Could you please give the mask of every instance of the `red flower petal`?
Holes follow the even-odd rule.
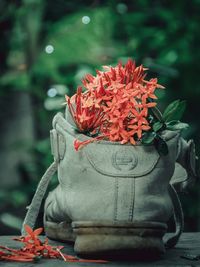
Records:
[[[32,235],[33,231],[30,226],[26,225],[24,227],[26,232],[30,235]]]
[[[39,235],[43,232],[43,228],[39,228],[35,230],[34,231],[34,235]]]

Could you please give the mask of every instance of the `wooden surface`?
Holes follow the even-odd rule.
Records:
[[[198,233],[186,233],[182,234],[179,242],[174,249],[167,250],[166,254],[160,259],[149,262],[149,261],[145,262],[145,261],[141,262],[134,260],[124,261],[126,260],[121,261],[117,261],[113,260],[108,263],[104,264],[90,263],[68,263],[61,260],[46,259],[42,259],[39,263],[24,263],[10,262],[0,261],[0,266],[5,267],[16,267],[20,266],[25,267],[39,266],[50,267],[61,267],[65,266],[70,267],[83,266],[87,267],[91,266],[92,267],[97,266],[102,267],[106,266],[109,267],[120,266],[124,267],[129,266],[171,266],[175,267],[182,266],[200,266],[200,260],[188,260],[181,257],[187,254],[200,255],[200,232]],[[0,245],[5,245],[14,248],[18,248],[19,246],[18,242],[12,240],[12,236],[0,236]],[[65,243],[65,249],[62,251],[71,255],[75,255],[73,251],[73,246]],[[51,244],[58,245],[64,244],[54,241],[50,241]]]

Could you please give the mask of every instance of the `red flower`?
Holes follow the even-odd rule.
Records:
[[[0,246],[0,261],[3,260],[21,262],[33,262],[40,259],[41,257],[44,258],[62,258],[64,261],[69,262],[90,262],[101,263],[105,263],[108,261],[98,260],[90,260],[80,259],[74,256],[64,254],[60,251],[65,247],[63,246],[52,246],[48,244],[48,239],[46,238],[44,242],[41,241],[38,236],[42,233],[43,229],[41,228],[35,229],[37,230],[33,230],[27,225],[25,225],[25,229],[28,235],[17,238],[14,238],[14,240],[22,242],[25,246],[20,249],[14,249],[3,246]]]
[[[156,88],[165,88],[158,84],[156,78],[148,80],[145,80],[146,73],[144,72],[148,70],[141,65],[136,67],[135,62],[129,59],[124,66],[120,63],[115,67],[104,66],[102,71],[97,70],[97,76],[92,76],[91,74],[87,74],[83,80],[83,84],[86,90],[83,94],[82,92],[82,88],[78,87],[76,94],[70,98],[66,97],[68,107],[79,131],[92,135],[97,134],[100,138],[94,138],[83,142],[77,141],[74,143],[76,151],[77,150],[84,145],[97,140],[104,139],[111,141],[125,143],[129,142],[133,145],[142,138],[143,132],[151,129],[148,122],[149,108],[156,106],[155,100],[157,99],[155,92]]]
[[[66,101],[69,108],[69,110],[79,130],[83,132],[88,132],[92,131],[98,127],[99,127],[101,120],[101,116],[102,116],[101,112],[101,108],[97,108],[95,103],[92,98],[88,98],[87,94],[82,93],[82,88],[78,86],[77,93],[72,97],[72,101],[67,95],[66,97]]]

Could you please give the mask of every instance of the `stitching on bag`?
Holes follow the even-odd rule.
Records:
[[[118,217],[118,202],[119,188],[119,178],[116,177],[115,180],[115,194],[114,199],[115,197],[114,202],[114,222],[116,222]]]
[[[136,192],[135,194],[136,190],[136,182],[137,181],[133,180],[133,201],[132,214],[132,221],[134,217],[134,212],[135,204]]]
[[[129,216],[128,220],[131,221],[133,220],[133,210],[134,206],[135,192],[135,180],[133,179],[131,179],[131,198],[130,203],[131,201],[129,209]]]

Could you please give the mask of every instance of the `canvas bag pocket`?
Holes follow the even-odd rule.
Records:
[[[146,175],[152,171],[155,167],[160,157],[154,146],[144,146],[140,145],[136,146],[128,145],[122,145],[118,143],[104,142],[98,142],[98,145],[94,143],[85,146],[83,150],[85,155],[92,166],[96,171],[104,175],[120,177],[138,177]]]

